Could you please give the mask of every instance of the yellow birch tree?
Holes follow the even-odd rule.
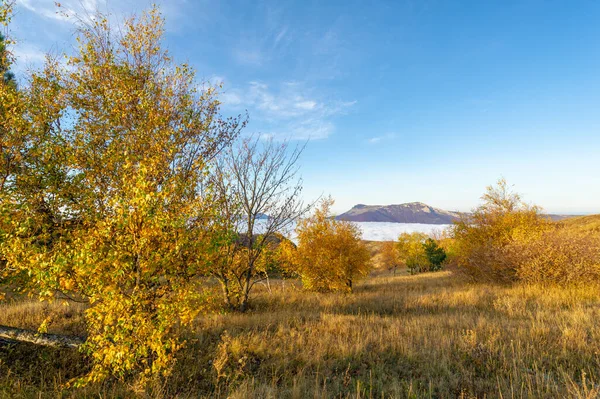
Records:
[[[219,102],[213,87],[201,91],[189,66],[175,64],[161,43],[165,23],[155,7],[139,17],[126,20],[118,35],[112,30],[107,18],[100,14],[78,29],[78,54],[67,57],[66,65],[49,60],[42,71],[33,75],[23,94],[24,98],[9,116],[3,116],[2,125],[24,133],[25,144],[9,144],[10,149],[20,148],[25,167],[12,173],[10,190],[3,190],[2,236],[0,252],[5,256],[5,269],[12,274],[26,274],[28,286],[43,299],[68,298],[86,302],[87,339],[82,348],[92,359],[92,370],[80,383],[100,381],[111,375],[122,379],[132,374],[140,375],[142,383],[155,376],[168,374],[182,342],[178,339],[178,328],[189,323],[202,308],[203,290],[197,275],[208,273],[210,253],[216,252],[212,221],[215,215],[215,204],[204,184],[209,164],[224,146],[237,136],[244,123],[237,119],[222,119],[219,114]]]

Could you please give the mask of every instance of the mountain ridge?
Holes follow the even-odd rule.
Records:
[[[354,206],[348,211],[337,216],[335,219],[358,222],[380,222],[403,223],[434,224],[450,224],[470,214],[469,212],[451,211],[445,210],[431,206],[421,202],[410,202],[408,203],[385,205],[374,205],[358,204]],[[551,220],[556,221],[572,218],[575,215],[568,215],[546,214],[545,216]]]
[[[436,208],[421,202],[409,202],[409,203],[385,205],[373,205],[357,204],[348,211],[336,217],[335,219],[359,222],[380,222],[403,223],[438,224],[450,224],[459,219],[465,214],[457,211],[448,211],[438,208]]]

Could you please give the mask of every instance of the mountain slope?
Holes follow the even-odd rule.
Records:
[[[405,223],[438,224],[450,224],[461,217],[461,213],[457,212],[447,211],[441,209],[435,208],[420,202],[409,203],[383,206],[377,205],[368,205],[360,204],[355,206],[348,211],[336,217],[339,220],[343,220],[361,222],[382,222]]]
[[[600,233],[600,215],[589,215],[585,216],[582,216],[570,218],[565,220],[561,220],[560,223],[566,228],[571,230],[575,232],[584,233]]]

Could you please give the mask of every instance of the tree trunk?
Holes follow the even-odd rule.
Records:
[[[249,254],[248,259],[248,269],[245,275],[244,282],[242,290],[242,296],[239,308],[240,312],[244,312],[248,309],[249,294],[252,284],[252,280],[254,273],[254,261]]]
[[[220,283],[221,283],[224,300],[226,305],[230,310],[233,309],[233,305],[231,301],[231,297],[229,289],[229,282],[227,278],[219,278]]]
[[[240,312],[244,312],[247,310],[249,297],[250,287],[250,279],[247,279],[244,284],[242,296],[241,301],[239,307]]]
[[[32,343],[38,345],[63,348],[77,348],[85,342],[84,338],[73,336],[50,334],[42,334],[34,331],[0,325],[0,338],[3,338],[16,341]]]
[[[266,283],[268,290],[269,293],[272,294],[272,292],[269,278],[268,273],[265,272],[266,278]]]

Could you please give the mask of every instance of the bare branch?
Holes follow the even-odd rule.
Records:
[[[263,273],[256,264],[280,234],[300,217],[310,210],[312,204],[305,205],[300,197],[302,189],[302,179],[298,176],[299,168],[298,162],[307,143],[290,148],[289,142],[276,143],[272,140],[264,141],[258,136],[253,136],[229,147],[220,155],[212,177],[213,187],[217,192],[221,209],[220,213],[228,229],[235,229],[239,236],[239,240],[234,247],[236,254],[229,258],[233,263],[229,265],[232,274],[239,285],[236,290],[241,296],[239,309],[246,310],[250,289],[262,279]],[[258,219],[265,220],[258,225]]]

